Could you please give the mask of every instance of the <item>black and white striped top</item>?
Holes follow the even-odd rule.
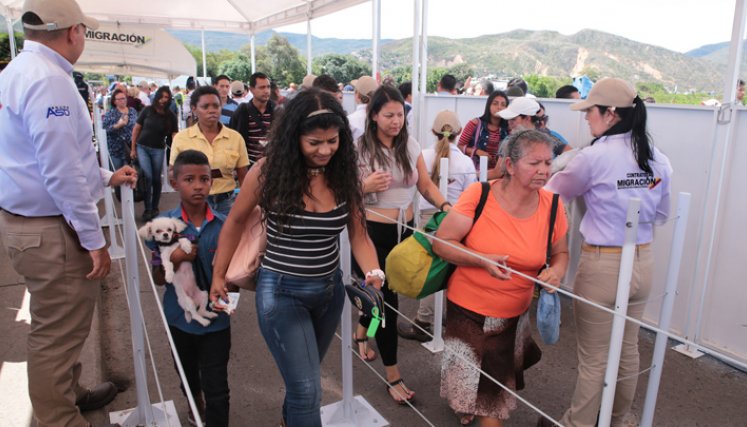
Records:
[[[289,216],[283,226],[283,232],[279,233],[275,213],[270,212],[267,218],[267,245],[262,267],[282,273],[305,277],[322,277],[332,274],[337,270],[339,263],[339,235],[348,223],[348,209],[346,204],[342,203],[329,212],[318,213],[305,211]]]

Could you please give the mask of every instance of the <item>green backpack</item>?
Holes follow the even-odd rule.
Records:
[[[433,215],[424,228],[425,233],[418,231],[400,243],[391,250],[386,259],[386,275],[388,287],[396,293],[410,297],[420,299],[437,292],[446,289],[449,278],[456,267],[433,253],[430,237],[435,234],[448,212],[439,211]],[[482,212],[490,191],[490,186],[487,182],[483,182],[481,196],[474,215],[473,225],[476,223]]]

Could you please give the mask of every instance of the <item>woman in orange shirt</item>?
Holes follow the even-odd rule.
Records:
[[[454,354],[459,353],[506,386],[516,390],[524,388],[523,371],[540,360],[541,352],[531,337],[527,312],[532,300],[533,281],[511,273],[493,264],[499,263],[553,285],[558,286],[569,262],[566,238],[567,224],[563,206],[559,204],[553,235],[551,264],[537,275],[545,261],[552,193],[542,189],[549,178],[552,158],[552,141],[544,134],[533,129],[512,134],[501,149],[503,178],[493,182],[482,214],[474,225],[472,219],[481,194],[481,183],[472,184],[462,195],[437,232],[438,237],[466,250],[481,255],[483,260],[441,242],[434,241],[433,248],[437,254],[457,266],[448,284],[447,326],[444,339],[447,347],[458,351],[445,353],[442,363],[441,395],[457,413],[477,415],[481,426],[500,426],[516,406],[516,399]],[[461,421],[470,421],[468,416]]]

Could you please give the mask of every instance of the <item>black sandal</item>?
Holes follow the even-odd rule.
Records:
[[[358,346],[358,354],[364,361],[369,362],[376,360],[377,356],[376,352],[367,345],[369,340],[367,336],[363,338],[358,338],[354,332],[353,336],[353,340]],[[373,353],[373,354],[369,356],[369,351]],[[360,350],[363,349],[363,352]]]
[[[406,386],[401,377],[399,379],[389,382],[386,388],[387,392],[394,401],[400,405],[406,405],[409,401],[410,403],[414,402],[415,393]],[[397,396],[391,394],[391,389],[398,386],[410,397],[404,398],[399,391],[394,390]],[[404,399],[400,400],[396,397],[401,397]]]

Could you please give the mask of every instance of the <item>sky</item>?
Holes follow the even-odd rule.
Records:
[[[679,52],[685,52],[703,45],[731,40],[735,0],[573,0],[531,0],[525,3],[494,0],[428,0],[428,35],[452,38],[465,38],[507,32],[515,29],[538,30],[555,30],[567,36],[585,28],[599,30]],[[364,39],[372,37],[371,23],[372,9],[371,2],[367,2],[311,21],[312,35],[319,37],[351,38]],[[381,0],[381,39],[400,39],[413,36],[414,2],[409,0]],[[306,23],[275,29],[282,32],[306,33]]]

